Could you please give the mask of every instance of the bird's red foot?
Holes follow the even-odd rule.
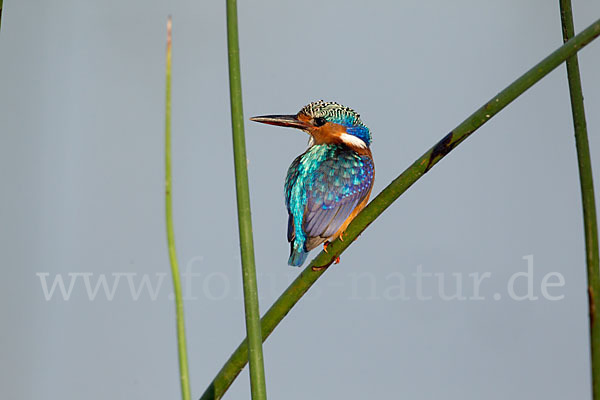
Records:
[[[340,259],[339,255],[334,262],[334,264],[339,264],[340,260]]]
[[[341,232],[343,233],[340,233],[339,237],[340,241],[344,241],[343,236],[345,232]]]
[[[326,253],[328,253],[327,249],[330,243],[329,241],[325,241],[323,244],[323,251]]]

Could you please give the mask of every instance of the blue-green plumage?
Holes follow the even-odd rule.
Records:
[[[304,261],[308,252],[335,234],[359,203],[363,200],[370,190],[374,175],[374,166],[370,157],[361,155],[343,145],[322,144],[312,146],[303,154],[295,159],[288,170],[285,185],[285,199],[289,215],[288,226],[288,240],[291,246],[290,257],[288,263],[293,266],[300,266]]]
[[[371,132],[362,122],[359,115],[351,109],[332,102],[317,101],[309,104],[301,109],[297,115],[274,115],[251,118],[252,120],[275,125],[298,128],[310,134],[311,139],[309,148],[294,160],[288,170],[285,182],[285,203],[289,214],[287,236],[290,246],[289,265],[298,266],[303,264],[309,251],[328,240],[339,236],[353,217],[366,203],[374,182],[374,165],[369,147],[371,143]]]

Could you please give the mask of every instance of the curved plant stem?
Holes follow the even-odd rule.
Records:
[[[172,185],[171,152],[171,60],[172,38],[172,20],[169,16],[167,24],[166,79],[165,140],[165,205],[168,248],[173,282],[176,311],[176,316],[178,352],[182,400],[191,400],[191,395],[187,357],[184,314],[181,285],[175,246],[173,221],[172,210]]]
[[[382,213],[403,193],[445,156],[472,133],[519,96],[600,34],[600,20],[597,21],[548,56],[495,96],[476,111],[418,159],[382,191],[352,222],[344,235],[344,241],[336,240],[328,246],[328,253],[322,252],[317,255],[276,301],[262,318],[262,327],[263,339],[267,338],[278,324],[321,275],[325,272],[326,268],[314,272],[313,267],[327,267]],[[247,362],[248,356],[247,343],[245,339],[233,353],[201,397],[202,400],[220,399]]]
[[[230,94],[234,159],[240,247],[241,255],[244,299],[247,336],[249,340],[249,353],[250,371],[251,394],[253,400],[266,400],[266,391],[264,365],[262,347],[263,338],[262,337],[260,317],[254,253],[249,190],[242,104],[241,76],[240,67],[237,10],[236,0],[227,0],[226,6],[227,12],[227,28]]]
[[[591,159],[588,140],[581,81],[577,55],[575,54],[566,60],[566,64],[574,126],[582,199],[587,269],[590,330],[592,384],[593,400],[600,400],[600,325],[600,308],[597,303],[600,295],[598,232],[595,204]],[[563,38],[565,43],[574,36],[574,27],[571,0],[560,0],[560,4]]]

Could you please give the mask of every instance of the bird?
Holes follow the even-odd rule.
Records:
[[[288,214],[287,239],[290,244],[289,266],[299,267],[305,262],[308,252],[322,244],[326,252],[329,243],[337,238],[343,239],[343,234],[350,223],[366,205],[373,187],[375,173],[373,157],[370,147],[372,141],[370,129],[362,122],[358,113],[352,109],[337,103],[319,100],[302,107],[298,114],[253,116],[250,120],[261,123],[285,127],[296,128],[309,134],[308,148],[292,162],[287,172],[284,187],[285,203]]]

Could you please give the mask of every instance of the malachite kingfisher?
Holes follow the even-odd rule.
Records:
[[[288,170],[284,186],[285,202],[289,216],[288,221],[287,238],[290,243],[290,254],[288,262],[289,266],[301,266],[305,261],[309,251],[322,244],[327,252],[327,243],[339,237],[343,241],[343,234],[351,221],[366,205],[374,183],[374,163],[370,148],[371,142],[371,131],[363,124],[358,113],[351,109],[334,102],[325,102],[321,100],[305,105],[296,115],[271,115],[252,117],[253,121],[279,126],[296,128],[310,134],[308,149],[294,160]]]

